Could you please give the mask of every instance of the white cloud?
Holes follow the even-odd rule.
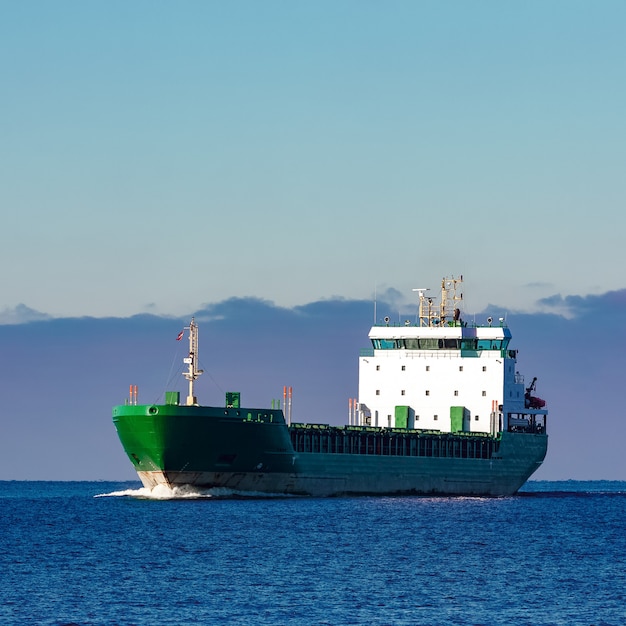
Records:
[[[19,304],[13,308],[6,308],[0,312],[0,324],[7,325],[18,324],[36,321],[40,321],[52,319],[50,315],[34,310],[23,304]]]

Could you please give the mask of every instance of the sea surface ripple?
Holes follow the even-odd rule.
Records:
[[[245,624],[404,625],[427,624],[484,625],[514,624],[545,625],[626,625],[626,482],[529,482],[518,496],[503,498],[447,498],[409,497],[313,498],[247,496],[227,491],[150,493],[137,483],[78,482],[9,482],[0,482],[0,624],[79,625],[120,624]]]

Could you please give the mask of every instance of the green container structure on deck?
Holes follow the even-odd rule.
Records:
[[[409,406],[400,405],[395,407],[395,427],[404,429],[413,428],[413,421],[411,418],[411,410]]]
[[[466,431],[466,426],[469,422],[469,410],[462,406],[451,406],[450,409],[450,428],[451,432],[462,432]]]
[[[180,392],[174,391],[167,391],[165,394],[165,401],[166,405],[179,405],[180,403]]]
[[[226,392],[226,406],[230,408],[240,408],[240,392]]]

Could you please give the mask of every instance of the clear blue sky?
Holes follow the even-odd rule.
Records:
[[[376,288],[436,287],[432,278],[463,273],[471,310],[496,302],[514,309],[532,309],[538,297],[596,294],[626,286],[624,274],[626,103],[626,3],[619,1],[436,2],[402,1],[183,1],[0,1],[0,205],[3,217],[1,314],[21,304],[54,316],[124,316],[143,311],[178,315],[231,296],[258,296],[289,307],[327,297],[369,298]]]

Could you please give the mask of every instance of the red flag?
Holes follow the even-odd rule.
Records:
[[[179,341],[183,338],[184,334],[184,330],[181,330],[177,337],[177,341]]]

